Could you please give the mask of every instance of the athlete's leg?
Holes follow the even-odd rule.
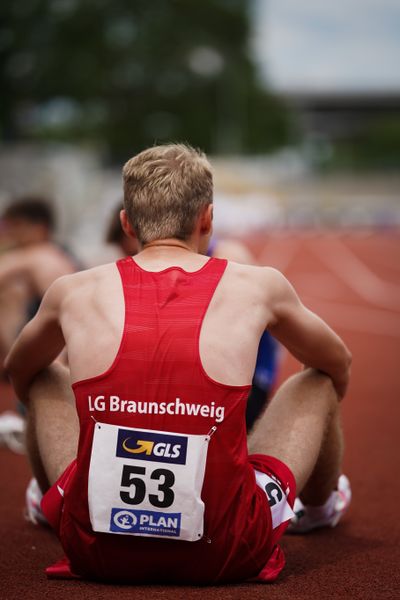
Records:
[[[59,364],[54,364],[37,376],[30,389],[30,399],[27,411],[27,448],[34,476],[38,481],[40,487],[43,493],[54,483],[76,456],[79,432],[79,426],[74,397],[71,389],[68,369]]]
[[[278,458],[290,468],[296,480],[297,492],[307,505],[322,505],[336,487],[341,470],[342,450],[342,437],[339,422],[339,403],[330,378],[312,369],[306,370],[290,378],[281,386],[263,415],[257,422],[253,432],[249,437],[249,452],[269,455]]]

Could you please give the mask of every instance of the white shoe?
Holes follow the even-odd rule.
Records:
[[[18,414],[11,411],[6,411],[0,415],[0,445],[4,445],[16,453],[22,454],[25,453],[25,436],[24,432],[25,428],[25,420]]]
[[[48,525],[48,522],[41,509],[40,505],[43,495],[35,478],[32,478],[29,483],[26,492],[26,500],[25,519],[36,525]]]
[[[325,527],[335,527],[346,512],[351,502],[352,494],[349,479],[344,475],[340,475],[338,482],[338,489],[332,492],[326,503],[321,506],[305,506],[298,497],[296,498],[293,510],[295,515],[291,520],[287,530],[288,533],[299,534],[307,533],[315,529]]]

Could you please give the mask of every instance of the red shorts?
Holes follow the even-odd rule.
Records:
[[[68,487],[70,481],[71,481],[76,470],[76,460],[73,460],[55,483],[50,488],[43,497],[41,503],[41,508],[46,518],[58,537],[60,537],[60,525],[64,502],[64,492]]]
[[[292,510],[296,496],[296,485],[294,475],[286,464],[274,457],[261,454],[254,454],[249,456],[249,462],[255,469],[257,484],[257,493],[265,496],[270,507],[272,516],[273,526],[271,538],[270,537],[272,552],[268,561],[265,566],[259,574],[254,580],[261,582],[270,582],[274,581],[285,566],[285,558],[283,552],[278,544],[286,529],[292,514]],[[264,485],[262,474],[268,475],[266,487]],[[269,477],[274,481],[268,482]]]
[[[283,462],[276,458],[260,454],[249,455],[249,462],[255,471],[257,485],[256,493],[265,499],[271,510],[273,524],[272,534],[270,538],[271,552],[269,560],[254,581],[265,582],[270,582],[275,580],[285,565],[284,555],[278,544],[288,525],[290,517],[289,511],[293,506],[296,495],[296,488],[294,476],[290,470]],[[60,539],[60,529],[61,519],[64,503],[64,493],[73,477],[76,471],[76,459],[67,468],[57,481],[44,496],[41,504],[42,510],[52,528]],[[79,576],[72,573],[68,559],[65,558],[46,569],[47,576],[54,578],[75,578]]]

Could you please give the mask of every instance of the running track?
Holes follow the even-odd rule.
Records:
[[[24,458],[0,448],[0,597],[5,600],[50,598],[87,599],[165,599],[256,600],[260,598],[301,600],[334,598],[363,600],[400,598],[400,480],[400,450],[399,446],[400,412],[400,239],[398,231],[375,232],[363,231],[317,233],[302,231],[253,236],[248,242],[263,264],[269,264],[282,270],[293,283],[305,303],[329,322],[343,337],[353,352],[353,376],[349,393],[343,404],[343,417],[346,439],[345,471],[352,481],[354,498],[352,508],[341,525],[335,531],[319,531],[307,537],[284,537],[283,544],[287,557],[287,566],[277,582],[268,586],[249,584],[207,588],[150,586],[140,587],[110,586],[83,582],[47,581],[42,571],[44,567],[61,556],[60,547],[50,532],[28,524],[22,519],[23,494],[30,475]],[[297,369],[295,361],[282,354],[282,378]],[[11,407],[11,393],[3,384],[0,390],[2,401],[1,411]]]

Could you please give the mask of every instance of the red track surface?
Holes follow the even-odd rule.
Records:
[[[400,527],[399,523],[400,467],[399,431],[400,427],[400,248],[398,232],[353,232],[331,232],[324,235],[305,232],[283,233],[253,238],[248,242],[264,264],[271,264],[285,272],[305,302],[331,324],[345,340],[353,352],[354,362],[351,388],[343,404],[343,417],[346,440],[345,471],[352,481],[354,500],[349,513],[337,529],[321,531],[302,537],[285,537],[283,542],[288,564],[276,584],[266,586],[254,584],[202,588],[149,586],[141,587],[112,586],[72,581],[47,581],[42,569],[62,555],[59,544],[49,531],[27,524],[22,517],[24,491],[30,475],[25,458],[0,448],[0,597],[5,600],[51,598],[125,599],[176,598],[244,599],[306,599],[347,598],[363,600],[400,598]],[[298,367],[290,357],[283,355],[282,378]],[[3,410],[11,406],[11,392],[4,385],[0,390]]]

